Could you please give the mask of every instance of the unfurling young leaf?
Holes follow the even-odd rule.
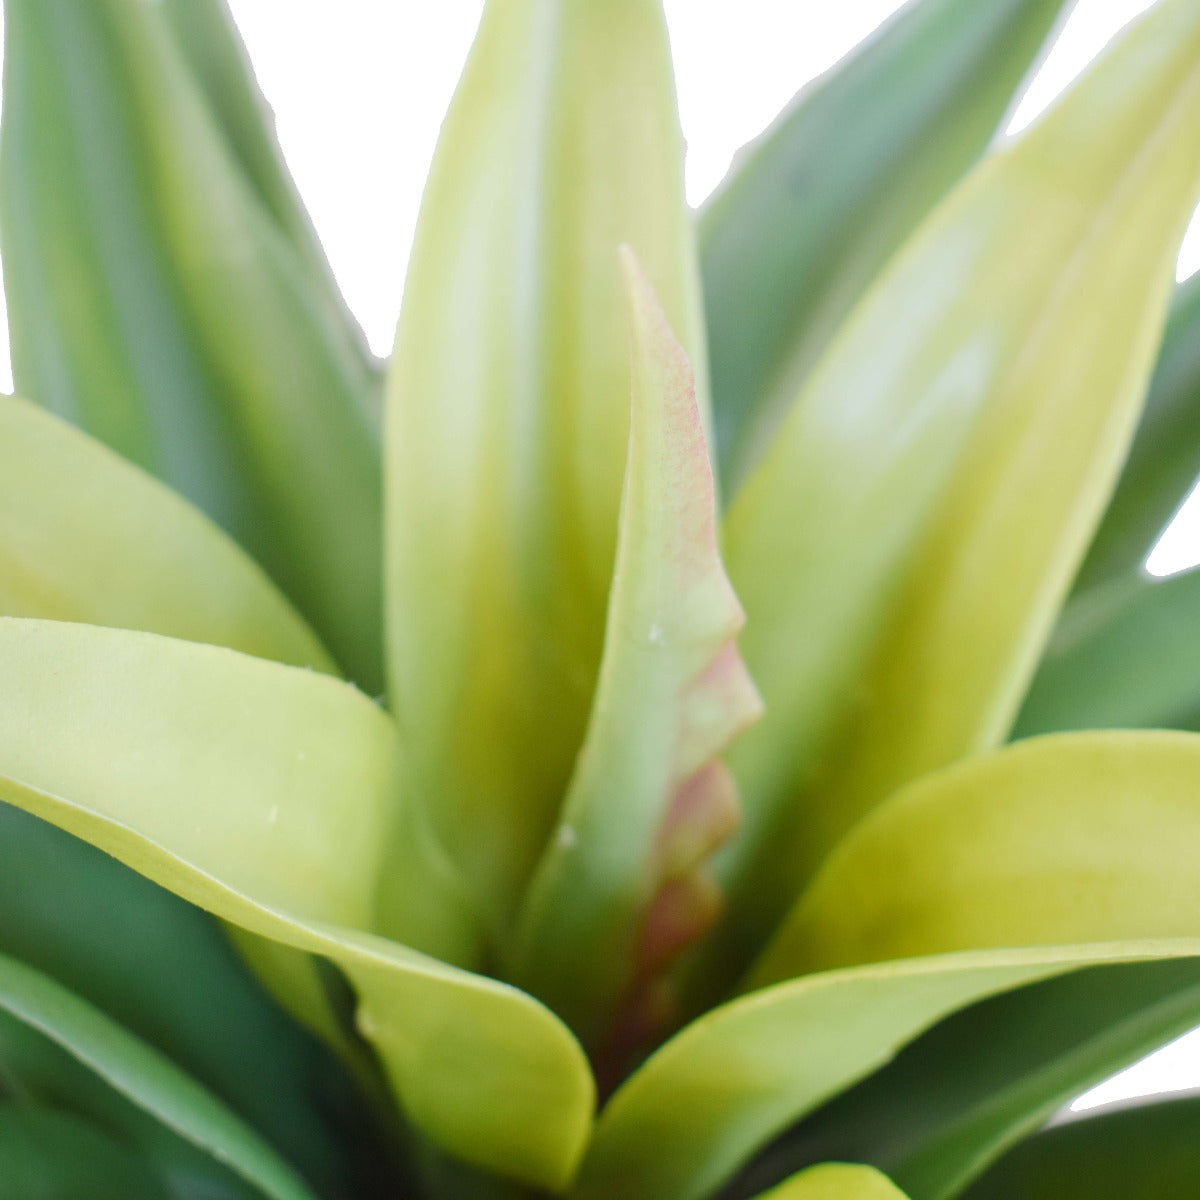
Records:
[[[737,653],[735,639],[745,619],[719,559],[713,479],[691,367],[632,251],[622,255],[632,321],[632,420],[613,587],[610,596],[604,653],[590,722],[554,837],[533,878],[517,925],[510,977],[551,1004],[609,1069],[622,1067],[627,1056],[672,1019],[662,974],[675,958],[709,928],[717,913],[715,887],[706,875],[706,859],[737,827],[736,791],[718,755],[760,712],[760,701]]]

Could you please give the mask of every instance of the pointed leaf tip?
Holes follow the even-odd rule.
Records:
[[[720,892],[705,872],[707,858],[738,828],[739,808],[732,778],[717,759],[727,746],[761,712],[761,701],[735,645],[745,617],[721,564],[717,536],[715,485],[691,369],[644,271],[628,246],[619,250],[631,317],[632,419],[617,554],[600,676],[586,737],[566,799],[559,832],[544,855],[523,908],[512,965],[515,981],[547,999],[610,1065],[669,1021],[672,1003],[662,975],[710,926],[720,911]]]

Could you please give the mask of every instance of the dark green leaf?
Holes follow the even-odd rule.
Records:
[[[1191,1097],[1142,1103],[1070,1120],[1050,1129],[1016,1148],[966,1194],[965,1200],[1194,1200],[1200,1193],[1200,1097]]]

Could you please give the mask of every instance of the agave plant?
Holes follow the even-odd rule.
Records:
[[[384,370],[364,349],[291,182],[223,0],[6,0],[0,216],[18,398],[0,400],[0,1192],[13,1200],[570,1196],[582,1200],[857,1200],[1162,1195],[1200,1192],[1196,1102],[1164,1102],[1038,1132],[1066,1100],[1200,1019],[1200,574],[1151,581],[1140,563],[1200,469],[1200,286],[1172,287],[1178,246],[1200,194],[1200,2],[1159,0],[1046,116],[1014,140],[995,137],[1064,0],[915,0],[749,147],[697,220],[687,209],[667,35],[658,0],[488,0],[425,190],[393,355]]]

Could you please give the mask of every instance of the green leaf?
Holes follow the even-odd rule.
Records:
[[[884,1176],[872,1168],[859,1165],[830,1163],[816,1166],[801,1172],[769,1192],[762,1194],[761,1200],[905,1200],[903,1194]]]
[[[702,212],[699,225],[700,257],[709,330],[717,455],[727,490],[735,491],[762,454],[804,380],[859,297],[923,216],[976,160],[992,138],[1043,41],[1065,5],[1064,0],[923,0],[909,5],[844,62],[800,94],[760,139],[743,150],[728,178]]]
[[[0,956],[0,1008],[60,1045],[119,1092],[182,1137],[206,1151],[272,1200],[313,1200],[313,1195],[298,1176],[251,1130],[186,1074],[112,1021],[45,976],[6,956]]]
[[[599,1200],[617,1190],[630,1200],[701,1200],[779,1132],[887,1062],[904,1045],[948,1014],[991,995],[1090,965],[1200,955],[1200,889],[1190,851],[1200,833],[1200,736],[1178,733],[1063,735],[1026,742],[962,764],[907,789],[859,825],[829,861],[751,981],[752,985],[802,970],[869,962],[807,976],[751,993],[692,1022],[623,1084],[603,1111],[576,1190],[580,1200]]]
[[[1191,851],[1200,835],[1200,736],[1183,732],[1115,732],[1053,735],[1024,741],[939,771],[905,788],[859,823],[830,856],[751,972],[749,987],[804,973],[905,957],[994,948],[1195,937],[1200,880]]]
[[[1180,238],[1200,188],[1200,12],[1190,0],[1165,0],[1133,26],[1047,117],[972,173],[910,241],[858,307],[801,394],[771,452],[731,509],[726,527],[726,561],[749,617],[742,650],[766,701],[767,717],[734,747],[729,760],[742,791],[747,821],[724,870],[733,910],[716,953],[728,974],[765,935],[822,857],[856,819],[908,780],[1004,738],[1131,435],[1167,303]]]
[[[298,605],[354,677],[375,691],[381,684],[379,555],[381,488],[374,375],[342,315],[314,288],[309,268],[249,183],[190,71],[159,5],[133,0],[6,0],[5,122],[0,147],[0,226],[17,387],[23,394],[69,418],[179,490],[243,542]]]
[[[1118,485],[1077,578],[1076,590],[1083,593],[1100,583],[1136,572],[1200,473],[1200,275],[1179,285],[1143,416]]]
[[[313,634],[252,560],[186,501],[100,444],[38,408],[12,397],[0,397],[0,613],[137,629],[224,646],[281,662],[328,671],[336,668]]]
[[[949,1018],[903,1050],[894,1061],[808,1117],[753,1161],[722,1200],[745,1197],[805,1164],[831,1160],[867,1162],[884,1171],[917,1200],[949,1200],[1016,1141],[1034,1131],[1078,1095],[1196,1024],[1200,1016],[1200,961],[1185,959],[1090,968],[986,1000]]]
[[[729,742],[761,713],[760,701],[737,653],[735,639],[745,620],[719,558],[712,473],[690,365],[636,259],[627,249],[623,255],[632,321],[632,421],[617,553],[602,663],[592,715],[556,832],[534,876],[521,911],[509,975],[519,985],[544,999],[597,1053],[620,1060],[660,1023],[649,1007],[664,1003],[655,985],[673,959],[707,930],[716,914],[706,858],[737,828],[737,795],[719,757]]]
[[[1057,730],[1120,727],[1200,727],[1200,659],[1195,634],[1200,605],[1200,571],[1193,571],[1160,580],[1138,572],[1080,592],[1066,609],[1043,657],[1012,734],[1018,738]]]
[[[18,810],[0,804],[0,951],[55,979],[173,1061],[253,1126],[325,1192],[354,1194],[361,1156],[367,1153],[362,1105],[351,1100],[350,1086],[319,1047],[283,1017],[240,962],[211,918],[90,846]],[[74,1088],[63,1102],[79,1103]]]
[[[170,24],[175,42],[207,104],[216,125],[248,182],[254,187],[259,200],[309,268],[311,287],[322,290],[329,308],[344,325],[351,340],[362,342],[360,333],[337,288],[324,253],[286,165],[275,132],[274,116],[259,88],[245,48],[225,0],[160,0],[164,18]]]
[[[93,1126],[69,1114],[46,1109],[21,1107],[0,1104],[0,1200],[169,1200],[169,1193],[152,1167],[139,1159],[137,1155]]]
[[[1074,1200],[1149,1200],[1188,1200],[1200,1192],[1200,1144],[1196,1135],[1200,1122],[1200,1098],[1192,1097],[1142,1103],[1067,1120],[1018,1147],[966,1194],[966,1200]]]
[[[388,386],[387,543],[389,683],[393,706],[412,748],[415,794],[426,805],[444,843],[478,893],[477,903],[497,938],[507,927],[553,825],[584,733],[600,660],[629,430],[629,367],[625,304],[616,249],[628,242],[643,263],[693,363],[705,361],[690,216],[683,199],[682,152],[665,24],[658,0],[490,0],[442,131],[416,232]]]
[[[566,1028],[529,996],[370,934],[380,873],[393,841],[412,839],[394,728],[388,717],[352,689],[330,678],[209,647],[125,631],[3,618],[0,628],[0,793],[3,798],[86,839],[184,898],[253,933],[331,960],[345,973],[356,993],[358,1026],[377,1052],[402,1109],[431,1139],[471,1163],[545,1187],[561,1187],[574,1168],[590,1126],[594,1090],[585,1058]],[[424,884],[436,907],[438,881]]]

